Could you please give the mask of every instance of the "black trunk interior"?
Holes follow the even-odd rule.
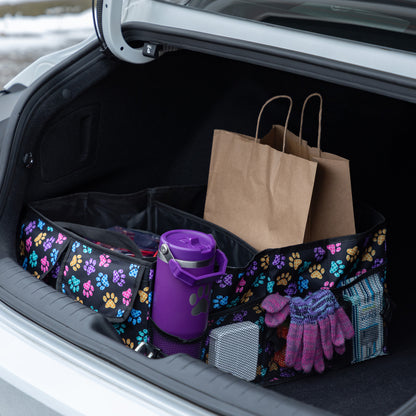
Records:
[[[388,219],[389,290],[396,307],[390,333],[391,355],[320,375],[306,378],[272,387],[277,392],[341,415],[388,415],[412,398],[416,391],[416,326],[413,319],[415,282],[412,265],[416,241],[414,237],[412,194],[414,174],[413,148],[415,104],[356,89],[341,86],[260,66],[193,52],[182,51],[167,54],[147,65],[130,65],[99,58],[80,74],[60,79],[30,114],[22,132],[23,142],[18,158],[31,151],[35,163],[30,169],[18,168],[15,177],[23,180],[15,191],[21,202],[37,200],[84,191],[95,191],[122,194],[156,186],[171,185],[202,185],[207,184],[213,129],[223,129],[254,136],[259,109],[273,95],[287,94],[293,98],[295,105],[289,125],[291,131],[297,133],[303,100],[314,91],[323,95],[322,149],[350,159],[352,187],[355,201],[365,201]],[[264,135],[273,124],[283,124],[288,104],[276,101],[264,114],[260,131]],[[303,137],[315,145],[316,138],[318,105],[313,101],[307,110]],[[14,231],[11,220],[8,227],[10,237]]]

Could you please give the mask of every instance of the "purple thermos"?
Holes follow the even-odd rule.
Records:
[[[192,230],[180,229],[166,232],[160,238],[159,249],[156,267],[152,312],[152,319],[156,326],[153,332],[153,343],[167,355],[182,352],[198,358],[200,346],[199,338],[203,335],[207,327],[212,282],[225,273],[227,262],[225,255],[216,247],[216,243],[212,235]],[[174,337],[188,342],[181,342]]]

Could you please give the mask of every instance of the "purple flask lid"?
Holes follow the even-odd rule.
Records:
[[[171,230],[163,234],[160,239],[160,246],[167,243],[172,254],[175,259],[187,261],[203,261],[212,259],[214,257],[216,250],[216,242],[212,235],[207,234],[198,231],[185,229]]]

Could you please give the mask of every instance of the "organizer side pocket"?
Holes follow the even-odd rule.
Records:
[[[39,280],[43,280],[54,287],[56,279],[61,267],[61,261],[68,247],[69,241],[67,237],[51,222],[41,214],[35,210],[29,208],[24,211],[18,240],[17,255],[17,262],[30,273]]]
[[[81,238],[70,238],[70,246],[62,263],[57,283],[57,289],[66,294],[73,299],[104,315],[112,323],[125,321],[133,309],[133,304],[139,289],[144,271],[145,265],[137,259],[120,254],[111,250],[102,248]]]
[[[352,364],[367,360],[382,355],[386,355],[385,325],[383,317],[383,312],[385,304],[385,296],[383,284],[384,278],[383,269],[361,280],[342,292],[344,300],[350,303],[351,311],[351,319],[355,333],[352,342]],[[348,284],[348,280],[344,283]]]
[[[141,282],[136,295],[132,302],[132,309],[123,322],[113,323],[115,329],[119,335],[123,343],[133,350],[141,343],[152,343],[152,327],[150,323],[154,281],[154,267],[150,266],[142,266],[143,272]]]

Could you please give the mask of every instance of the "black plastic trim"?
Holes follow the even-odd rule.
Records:
[[[416,413],[416,396],[413,396],[411,399],[393,413],[389,416],[414,416]]]
[[[160,43],[178,48],[202,52],[264,66],[345,86],[352,87],[406,101],[416,103],[416,80],[349,64],[278,48],[191,31],[168,27],[135,22],[125,24],[123,27],[126,40],[131,41],[137,40]]]
[[[6,204],[9,203],[9,192],[13,182],[16,178],[21,167],[18,158],[24,150],[23,147],[31,145],[21,140],[25,130],[27,121],[31,117],[33,112],[38,110],[39,103],[43,101],[46,96],[56,95],[62,97],[65,92],[63,87],[67,82],[69,78],[73,78],[77,73],[90,71],[93,64],[104,59],[108,62],[109,58],[103,52],[100,48],[98,40],[92,42],[57,65],[34,82],[33,84],[19,92],[20,96],[8,121],[7,129],[5,135],[2,139],[4,143],[11,143],[7,153],[3,153],[1,157],[7,164],[4,177],[0,185],[0,219],[3,214]],[[82,86],[79,86],[79,91],[73,90],[70,93],[72,99],[78,93],[82,91]],[[118,66],[119,63],[114,60],[113,63]]]

